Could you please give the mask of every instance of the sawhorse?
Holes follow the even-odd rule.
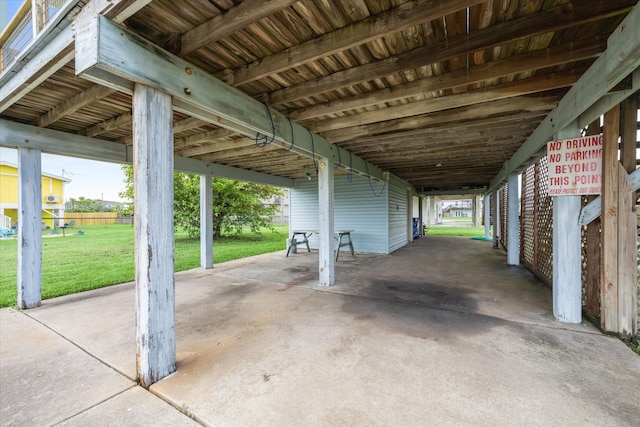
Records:
[[[352,257],[354,255],[354,251],[350,234],[354,230],[336,230],[335,233],[337,241],[336,256],[335,260],[338,261],[339,254],[340,252],[340,248],[345,246],[349,246]],[[343,242],[343,237],[347,237],[348,241]]]
[[[308,252],[310,252],[309,241],[308,239],[315,233],[318,231],[312,230],[297,230],[292,232],[286,256],[287,258],[292,248],[296,248],[296,251],[298,245],[306,244]],[[302,240],[298,240],[299,237]]]

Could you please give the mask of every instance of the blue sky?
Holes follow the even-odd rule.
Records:
[[[72,181],[65,186],[65,199],[82,197],[115,201],[123,200],[117,194],[124,190],[124,175],[120,169],[120,165],[61,156],[42,154],[42,171],[48,173],[68,178]],[[23,0],[0,0],[0,22],[3,30],[9,18],[13,17],[23,2]],[[17,149],[0,148],[0,161],[17,164]]]

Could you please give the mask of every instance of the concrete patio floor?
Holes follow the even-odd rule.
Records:
[[[397,426],[436,425],[637,425],[640,421],[640,358],[617,339],[602,334],[590,324],[570,325],[553,321],[551,292],[523,268],[507,266],[504,252],[491,249],[491,242],[449,237],[427,236],[388,256],[364,254],[342,254],[336,266],[336,287],[317,287],[317,253],[300,252],[285,259],[284,251],[221,264],[210,270],[193,270],[176,274],[176,313],[178,372],[145,390],[135,384],[135,323],[133,283],[44,301],[42,306],[25,312],[0,309],[0,424],[5,425],[102,425],[323,426],[374,425]]]

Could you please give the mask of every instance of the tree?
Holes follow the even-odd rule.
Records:
[[[65,210],[68,212],[108,212],[113,210],[108,208],[107,208],[97,201],[80,196],[78,199],[71,198],[67,201]]]
[[[267,203],[272,197],[282,195],[282,189],[270,186],[237,181],[221,178],[213,178],[213,226],[216,237],[221,237],[222,233],[239,234],[243,227],[250,227],[252,231],[258,232],[260,228],[271,228],[271,218],[279,206]],[[190,236],[194,238],[198,237],[200,228],[200,176],[177,172],[174,175],[174,224],[186,229]],[[120,197],[133,201],[134,192],[133,185],[133,166],[124,164],[122,168],[125,174],[125,190],[120,193]]]

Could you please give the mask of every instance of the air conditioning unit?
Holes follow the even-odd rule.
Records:
[[[46,202],[49,203],[56,203],[60,201],[60,197],[56,195],[47,195],[46,198]]]

